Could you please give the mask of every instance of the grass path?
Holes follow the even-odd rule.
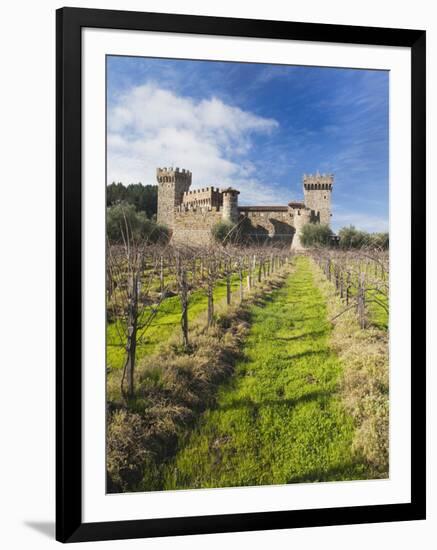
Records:
[[[354,428],[352,420],[343,409],[336,391],[342,367],[337,357],[329,348],[330,329],[326,322],[326,303],[313,281],[312,263],[308,258],[298,257],[295,261],[295,269],[284,286],[273,293],[269,302],[264,307],[254,306],[252,312],[252,324],[244,349],[244,359],[238,363],[234,377],[219,393],[217,407],[203,415],[197,427],[181,444],[175,459],[165,467],[165,489],[238,486],[367,478],[367,468],[355,458],[351,450]]]

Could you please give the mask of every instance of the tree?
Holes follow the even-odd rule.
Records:
[[[120,182],[116,183],[114,182],[107,186],[106,199],[106,203],[108,207],[122,201],[126,201],[127,195],[127,188]]]
[[[306,247],[323,246],[327,246],[330,244],[333,233],[328,225],[320,224],[308,223],[303,226],[300,237],[302,245]]]
[[[340,247],[344,249],[356,248],[360,248],[364,246],[368,243],[369,239],[369,234],[363,231],[357,230],[352,224],[351,226],[345,227],[339,230],[340,243]]]
[[[137,345],[144,333],[152,322],[165,295],[164,291],[157,303],[150,305],[149,295],[154,278],[158,270],[161,251],[151,245],[151,233],[143,231],[141,227],[135,225],[137,219],[131,216],[132,211],[128,209],[121,209],[122,218],[119,224],[120,240],[112,241],[108,232],[107,259],[107,273],[108,289],[107,308],[117,326],[121,342],[125,345],[125,358],[121,383],[121,393],[123,397],[133,398],[134,392]]]
[[[382,232],[378,233],[373,233],[370,235],[371,239],[371,244],[372,248],[376,248],[378,249],[385,250],[389,248],[389,233],[387,232]]]
[[[233,224],[228,221],[220,221],[213,226],[211,230],[212,235],[215,241],[224,244],[235,242],[237,239],[237,225]]]
[[[125,202],[133,205],[137,211],[145,212],[147,218],[151,219],[155,217],[157,213],[157,185],[144,185],[140,183],[131,184],[126,187],[120,182],[116,183],[114,182],[107,186],[107,206],[112,206],[120,202]]]
[[[114,243],[122,243],[126,232],[126,223],[132,235],[136,240],[146,239],[149,242],[167,242],[169,235],[168,229],[164,226],[158,224],[148,219],[145,213],[141,211],[137,211],[134,205],[123,201],[107,208],[107,230],[108,238]]]
[[[387,249],[389,245],[389,237],[388,233],[370,233],[356,229],[352,224],[351,226],[345,227],[339,230],[340,243],[340,247],[344,249],[355,249],[364,247],[382,249]]]

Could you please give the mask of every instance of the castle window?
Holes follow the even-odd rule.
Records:
[[[326,195],[324,195],[324,199],[326,199]]]

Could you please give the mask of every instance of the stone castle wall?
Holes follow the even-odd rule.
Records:
[[[181,207],[186,207],[186,209],[199,206],[208,207],[214,207],[219,208],[222,206],[223,200],[222,194],[218,188],[210,187],[186,191],[183,195]]]
[[[212,235],[211,231],[213,226],[222,220],[222,213],[220,209],[212,208],[209,210],[199,209],[183,211],[183,210],[175,212],[174,219],[173,232],[172,241],[177,244],[194,245],[202,245],[212,243]]]
[[[303,175],[304,202],[291,202],[286,206],[238,206],[239,191],[233,188],[221,189],[212,187],[190,190],[192,175],[188,170],[160,168],[157,171],[158,189],[158,222],[167,225],[172,232],[172,242],[190,245],[200,245],[212,243],[211,228],[222,220],[239,224],[239,231],[250,240],[263,241],[267,239],[280,240],[292,243],[293,248],[301,248],[299,234],[304,224],[309,222],[331,224],[331,197],[334,175],[328,174]]]
[[[255,238],[263,238],[272,237],[284,239],[291,239],[294,233],[293,223],[294,219],[293,211],[292,213],[285,205],[284,207],[267,210],[267,207],[239,207],[240,217],[244,219],[244,233]]]

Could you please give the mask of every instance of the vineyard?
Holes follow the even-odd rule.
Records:
[[[107,243],[107,452],[108,492],[251,485],[386,477],[388,472],[388,253],[374,250],[342,251],[334,249],[315,249],[296,256],[289,249],[271,246],[238,246],[178,247],[157,243],[145,243],[132,237],[121,243]]]
[[[201,248],[177,247],[137,247],[134,242],[128,247],[120,246],[110,247],[108,257],[108,278],[107,293],[108,297],[107,366],[109,372],[123,370],[123,380],[120,386],[120,394],[133,396],[135,361],[149,354],[176,332],[180,333],[182,346],[186,351],[190,351],[190,322],[205,317],[205,327],[210,327],[214,324],[217,305],[221,306],[223,301],[229,306],[236,302],[241,304],[255,288],[273,277],[275,273],[292,260],[290,251],[265,247],[248,248],[214,247]],[[124,382],[127,377],[129,389],[125,391]]]
[[[388,252],[375,250],[370,251],[364,250],[346,252],[326,249],[319,249],[312,252],[312,256],[324,273],[328,280],[334,284],[337,293],[346,306],[345,312],[349,308],[355,308],[358,316],[360,325],[363,329],[372,324],[386,330],[388,329],[389,273]]]

